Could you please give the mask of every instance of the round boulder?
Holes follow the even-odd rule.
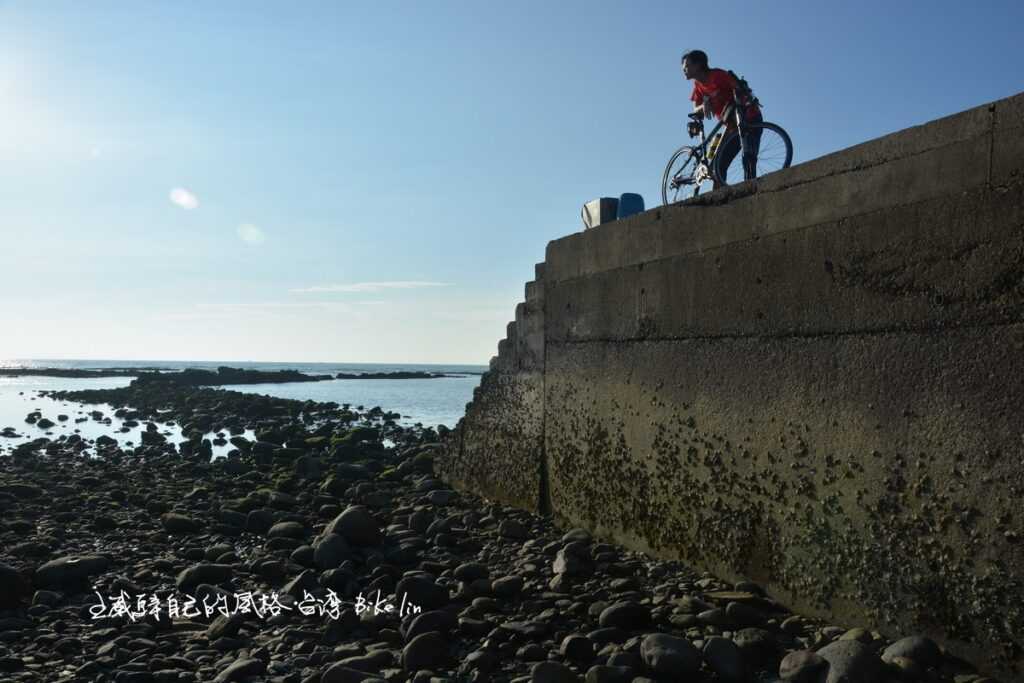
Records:
[[[90,577],[100,574],[106,570],[109,565],[109,560],[103,556],[93,555],[74,555],[60,558],[46,563],[36,570],[34,584],[39,587],[58,586],[81,583]]]
[[[414,672],[424,669],[430,669],[448,660],[448,644],[440,633],[432,631],[420,634],[411,640],[404,648],[402,652],[402,665],[406,672]]]
[[[881,677],[881,660],[873,647],[856,640],[838,640],[818,650],[817,654],[829,664],[828,675],[825,683],[873,683]]]
[[[424,611],[442,608],[450,601],[449,591],[446,587],[437,585],[433,579],[426,575],[410,575],[400,580],[395,589],[396,602],[401,604],[404,598],[405,604],[421,607]]]
[[[895,657],[902,657],[911,660],[922,667],[931,667],[939,664],[941,660],[941,653],[937,644],[929,638],[922,636],[910,636],[897,641],[890,645],[882,652],[881,659],[886,662]]]
[[[327,525],[324,534],[336,533],[340,535],[351,544],[359,546],[375,546],[381,543],[383,536],[378,522],[364,506],[350,506]]]
[[[649,608],[632,601],[620,601],[603,610],[599,617],[599,626],[604,627],[616,627],[628,630],[642,629],[650,624],[651,616]]]
[[[191,517],[177,513],[170,512],[161,515],[161,523],[166,531],[173,533],[193,533],[201,530],[202,526],[198,521]]]
[[[641,642],[640,652],[643,663],[655,673],[669,676],[696,673],[701,667],[701,656],[698,651],[688,640],[666,634],[653,634],[648,636]]]

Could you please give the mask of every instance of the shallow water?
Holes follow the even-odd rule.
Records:
[[[114,416],[110,405],[81,405],[39,396],[40,391],[117,388],[129,385],[131,378],[65,378],[34,376],[0,377],[0,428],[13,427],[21,437],[15,438],[0,437],[0,453],[20,443],[44,436],[53,439],[76,433],[87,439],[94,439],[104,434],[112,436],[123,446],[139,444],[145,423],[122,432],[124,421]],[[462,376],[431,379],[392,380],[333,380],[293,383],[225,386],[225,389],[291,399],[349,404],[367,409],[378,406],[387,411],[400,413],[400,425],[446,426],[453,427],[461,416],[481,378],[477,373]],[[434,372],[480,371],[479,366],[437,366],[338,364],[294,364],[236,363],[231,366],[266,370],[295,369],[312,374],[334,374],[338,372],[380,372],[400,370],[416,370]],[[37,361],[20,363],[37,367],[107,368],[112,367],[159,367],[179,370],[187,365],[155,361],[130,362],[122,361]],[[26,416],[36,410],[56,424],[47,430],[25,422]],[[174,442],[183,441],[179,426],[168,427],[161,424],[159,431]],[[111,424],[95,421],[89,414],[95,410],[102,411]],[[187,367],[215,368],[226,363],[188,363]],[[232,445],[214,447],[214,456],[225,455]],[[68,415],[68,421],[58,421],[60,414]]]
[[[135,427],[124,427],[124,420],[114,416],[114,408],[106,404],[81,404],[57,400],[39,395],[40,390],[115,388],[125,386],[130,382],[130,378],[73,379],[40,377],[0,377],[0,428],[13,427],[20,436],[15,438],[0,437],[0,452],[4,452],[21,443],[42,437],[54,440],[77,433],[86,439],[93,440],[104,434],[115,438],[121,446],[138,446],[141,442],[141,433],[147,427],[144,421]],[[26,415],[36,411],[57,424],[46,429],[25,422]],[[180,427],[158,424],[159,432],[175,443],[183,440]],[[232,445],[213,446],[214,457],[225,455]],[[110,422],[94,420],[91,416],[92,411],[100,411]],[[65,422],[58,419],[59,414],[69,418]],[[250,430],[245,436],[253,438]],[[91,454],[92,450],[87,448],[86,453]]]

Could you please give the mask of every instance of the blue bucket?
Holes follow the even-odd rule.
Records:
[[[618,204],[617,215],[617,219],[622,219],[627,217],[644,211],[644,201],[642,195],[635,193],[623,193],[620,197]]]

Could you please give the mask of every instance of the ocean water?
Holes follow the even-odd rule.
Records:
[[[398,424],[453,427],[462,416],[486,366],[469,365],[360,364],[352,363],[272,363],[91,360],[0,360],[0,367],[22,367],[76,369],[146,368],[167,371],[179,371],[186,368],[215,369],[220,365],[270,371],[291,369],[310,374],[416,371],[448,374],[456,376],[433,379],[385,380],[330,380],[310,382],[226,386],[222,388],[297,400],[332,401],[366,409],[377,407],[401,414]],[[38,376],[0,377],[0,430],[13,426],[20,438],[0,438],[0,453],[22,442],[42,436],[53,438],[77,432],[90,440],[107,433],[125,444],[138,445],[144,425],[122,431],[122,421],[113,416],[113,409],[106,405],[82,405],[54,400],[40,395],[40,391],[112,388],[127,386],[132,379],[127,377],[81,379]],[[57,424],[47,430],[25,423],[25,417],[36,410]],[[99,410],[112,419],[109,425],[91,419],[75,422],[89,416],[92,410]],[[174,441],[181,439],[178,429],[161,427],[161,431]],[[231,446],[215,448],[215,455],[226,453]],[[67,421],[58,421],[58,415],[67,415]]]

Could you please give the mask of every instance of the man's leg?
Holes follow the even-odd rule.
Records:
[[[746,152],[743,161],[744,175],[747,181],[756,177],[757,160],[762,132],[762,128],[757,128],[745,134],[745,142]]]
[[[733,136],[730,140],[721,144],[717,153],[718,159],[718,168],[724,181],[727,175],[728,169],[735,158],[740,151],[740,142],[738,136]],[[723,184],[715,180],[714,186],[715,190]]]
[[[742,161],[744,170],[744,176],[747,181],[756,177],[757,163],[761,138],[763,132],[763,128],[759,128],[747,129],[744,135],[744,141],[745,153]],[[759,114],[755,119],[750,121],[750,123],[759,123],[764,120]]]

